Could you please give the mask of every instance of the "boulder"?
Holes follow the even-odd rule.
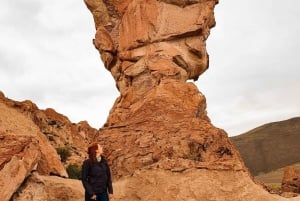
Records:
[[[270,194],[254,181],[244,164],[239,153],[230,142],[225,131],[214,126],[207,115],[205,97],[190,80],[197,80],[200,75],[208,69],[209,64],[206,49],[206,42],[211,28],[215,26],[214,8],[218,0],[85,0],[86,5],[93,15],[95,23],[96,31],[94,42],[95,47],[99,52],[106,68],[110,71],[115,81],[120,94],[110,111],[106,124],[99,130],[99,134],[96,138],[104,147],[105,154],[110,165],[116,187],[114,200],[223,200],[248,201],[259,200],[280,200],[285,199]]]
[[[0,196],[3,201],[9,200],[11,195],[16,191],[31,172],[35,170],[41,174],[48,175],[52,174],[64,177],[68,176],[66,171],[60,160],[58,155],[45,136],[40,131],[38,127],[32,122],[30,118],[14,109],[9,107],[2,102],[0,102],[0,142],[1,140],[0,149],[0,176],[1,174],[0,183],[1,189]]]
[[[30,136],[26,136],[5,135],[0,132],[0,151],[0,190],[1,188],[0,196],[2,201],[8,201],[14,192],[18,189],[29,174],[34,170],[35,170],[41,157],[40,146],[39,148],[38,140]]]
[[[245,171],[224,171],[200,169],[191,169],[180,172],[175,172],[158,169],[143,169],[135,172],[132,176],[123,178],[114,183],[115,192],[114,201],[136,201],[140,200],[147,201],[170,201],[174,200],[187,201],[254,201],[285,201],[289,200],[276,195],[271,195],[260,186],[253,183]]]
[[[26,181],[18,191],[12,198],[12,201],[59,201],[82,201],[84,198],[84,190],[80,181],[79,180],[65,179],[60,177],[54,176],[42,176],[34,172]]]
[[[284,169],[284,173],[282,181],[282,191],[284,192],[288,192],[299,193],[300,195],[300,170],[293,168],[295,167],[289,166]]]
[[[57,112],[52,108],[48,108],[44,110],[38,108],[35,104],[28,100],[22,101],[15,101],[5,97],[3,93],[0,93],[0,101],[10,108],[14,109],[22,114],[26,117],[30,119],[39,129],[42,134],[41,141],[49,141],[51,145],[55,148],[66,148],[71,153],[71,157],[67,158],[66,164],[75,163],[81,163],[83,158],[87,157],[86,151],[87,145],[93,141],[98,134],[98,130],[90,126],[87,121],[82,121],[77,123],[73,123],[65,116]]]

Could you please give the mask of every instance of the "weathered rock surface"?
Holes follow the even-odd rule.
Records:
[[[300,195],[300,170],[298,170],[292,167],[286,167],[284,170],[284,175],[282,181],[282,191],[286,192],[290,192],[299,193]]]
[[[3,201],[9,200],[11,196],[18,188],[23,182],[26,177],[30,174],[32,170],[36,169],[41,156],[39,147],[38,142],[36,139],[29,136],[18,136],[6,135],[0,134],[0,138],[1,143],[0,148],[0,166],[0,187],[1,191],[0,196]]]
[[[1,167],[0,172],[1,177],[0,180],[1,191],[3,200],[9,200],[10,197],[21,184],[24,180],[31,172],[31,171],[36,169],[41,174],[49,175],[52,174],[67,177],[67,174],[64,167],[61,162],[59,157],[54,149],[49,142],[46,137],[41,134],[38,127],[21,113],[11,108],[7,107],[4,103],[0,102],[0,138],[1,142],[0,147],[1,152],[0,153],[1,162],[0,167]]]
[[[171,160],[163,165],[162,169],[186,169],[194,167],[205,167],[211,169],[217,169],[246,170],[237,152],[230,143],[225,132],[212,126],[206,115],[205,108],[205,100],[204,96],[200,94],[194,84],[190,83],[184,83],[174,80],[162,80],[159,86],[149,92],[149,93],[144,99],[143,104],[136,106],[130,117],[117,126],[105,127],[100,130],[100,134],[98,138],[107,148],[106,154],[112,163],[112,169],[114,174],[118,177],[130,175],[137,169],[154,164],[161,160],[168,159]]]
[[[13,197],[12,200],[15,201],[73,201],[82,201],[84,198],[84,190],[80,181],[78,180],[66,179],[54,176],[42,176],[38,174],[34,173],[29,177],[23,185]]]
[[[178,173],[159,169],[147,170],[143,169],[135,172],[133,176],[118,181],[114,184],[115,190],[118,194],[114,195],[114,201],[128,200],[136,201],[140,200],[147,201],[164,201],[168,200],[185,201],[263,201],[270,201],[289,200],[276,195],[272,195],[259,186],[253,183],[252,181],[246,173],[242,171],[222,171],[216,170],[194,169]]]
[[[6,98],[2,92],[0,92],[0,190],[1,201],[6,201],[10,200],[12,195],[24,188],[24,181],[35,171],[39,175],[49,176],[50,175],[56,175],[64,178],[68,177],[65,167],[72,162],[80,165],[86,156],[86,152],[87,144],[94,139],[98,132],[97,130],[89,126],[87,122],[83,121],[76,124],[71,123],[68,118],[52,109],[40,110],[35,104],[28,100],[20,102]],[[59,147],[67,147],[71,150],[71,155],[68,159],[66,164],[63,165],[60,158],[55,149]],[[50,199],[28,197],[26,193],[27,200],[46,200]],[[55,189],[46,196],[53,195],[56,199],[55,193]],[[79,195],[77,200],[82,200],[82,190]],[[70,183],[74,180],[63,180],[65,182]],[[60,200],[65,200],[65,198],[60,198]],[[73,197],[69,196],[71,201]],[[47,183],[46,188],[49,188]],[[49,184],[50,186],[55,184]]]
[[[48,140],[54,148],[66,147],[70,150],[71,154],[67,161],[67,164],[72,163],[81,163],[82,159],[86,157],[86,148],[89,143],[98,135],[97,129],[91,127],[88,122],[84,121],[77,123],[73,123],[65,116],[56,112],[54,109],[49,108],[44,110],[40,110],[35,104],[28,100],[19,102],[5,98],[4,94],[1,92],[0,101],[8,107],[18,111],[30,119],[39,128],[39,132],[43,134],[43,141]]]
[[[193,83],[185,83],[189,79],[195,79],[208,68],[208,59],[206,51],[205,42],[209,34],[210,28],[215,25],[213,9],[217,1],[161,1],[151,0],[143,1],[137,0],[121,1],[84,0],[93,14],[97,31],[94,42],[95,47],[99,50],[106,67],[112,74],[115,79],[121,94],[113,106],[105,126],[100,132],[98,139],[108,146],[107,154],[112,163],[113,172],[118,177],[125,176],[133,173],[136,169],[153,164],[165,158],[184,161],[183,164],[177,164],[178,168],[204,166],[214,169],[245,169],[239,155],[229,142],[225,132],[212,126],[206,112],[206,106],[205,97],[201,94]],[[168,169],[173,167],[164,167]]]
[[[213,10],[218,1],[213,0],[85,0],[86,5],[93,14],[96,30],[94,45],[98,50],[106,68],[112,75],[120,92],[120,97],[116,100],[105,125],[99,132],[98,140],[104,144],[105,152],[111,166],[115,181],[116,188],[114,200],[191,200],[282,200],[270,194],[254,182],[244,165],[239,154],[229,141],[226,133],[212,125],[206,113],[206,106],[205,97],[201,94],[193,83],[185,82],[189,80],[196,80],[208,67],[208,56],[205,43],[211,29],[215,24]]]
[[[8,150],[0,153],[5,155],[6,159],[1,165],[1,167],[5,167],[6,162],[9,162],[11,158],[22,152],[26,150],[27,146],[38,144],[38,149],[40,153],[40,159],[38,163],[37,170],[42,174],[52,174],[64,176],[67,176],[66,172],[60,161],[60,159],[55,150],[44,135],[40,133],[39,128],[31,121],[23,115],[15,110],[6,106],[2,103],[0,103],[0,108],[1,112],[0,119],[0,131],[2,136],[1,141],[1,146],[2,150]]]
[[[132,105],[138,105],[143,104],[144,97],[148,95],[149,91],[156,88],[160,84],[162,80],[168,79],[177,80],[183,82],[190,79],[197,80],[199,76],[208,68],[208,56],[205,43],[211,29],[215,24],[213,10],[217,0],[211,0],[183,1],[131,0],[124,0],[120,1],[112,0],[105,1],[99,0],[85,0],[85,3],[93,14],[96,28],[97,29],[94,41],[94,45],[99,51],[106,68],[111,72],[115,80],[121,95],[115,103],[107,122],[108,126],[121,124],[123,120],[127,119],[135,109]]]
[[[230,142],[225,132],[213,126],[207,115],[205,98],[193,83],[185,82],[189,80],[196,80],[208,67],[208,56],[205,45],[210,30],[215,24],[213,10],[218,0],[84,0],[94,17],[96,32],[94,44],[99,51],[106,67],[115,79],[120,95],[110,112],[106,125],[98,131],[89,127],[88,123],[71,124],[67,117],[56,113],[54,109],[40,110],[30,101],[17,102],[7,99],[0,92],[0,125],[1,155],[0,174],[4,176],[0,180],[1,192],[0,196],[4,201],[35,200],[69,200],[76,201],[83,200],[83,190],[80,182],[48,175],[54,174],[63,177],[67,175],[53,147],[70,146],[75,157],[72,161],[83,161],[87,144],[93,140],[98,140],[105,146],[105,155],[112,169],[115,191],[113,201],[130,201],[135,200],[152,201],[191,200],[226,201],[285,201],[290,200],[299,201],[300,198],[287,199],[269,193],[253,181],[239,154]],[[12,175],[16,175],[12,185],[5,185]],[[8,152],[13,147],[13,151]]]

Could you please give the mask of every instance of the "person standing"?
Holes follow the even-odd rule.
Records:
[[[103,152],[103,147],[97,142],[93,142],[88,148],[88,159],[85,160],[82,165],[82,183],[85,190],[85,201],[109,201],[109,195],[113,195],[113,189],[112,185],[110,169],[108,164],[104,157],[102,156]]]

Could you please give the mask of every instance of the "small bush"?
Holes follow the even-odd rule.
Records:
[[[66,147],[58,147],[60,148],[56,148],[56,150],[58,154],[58,156],[59,154],[62,162],[66,162],[67,158],[71,156],[70,148]]]
[[[81,166],[77,164],[70,164],[66,167],[68,168],[66,169],[69,176],[69,178],[74,179],[81,179]]]
[[[279,194],[281,191],[281,183],[267,183],[265,184],[269,192],[275,193]]]
[[[202,160],[201,159],[201,149],[202,151],[201,147],[202,148],[201,144],[200,144],[193,142],[189,142],[188,145],[189,148],[188,159],[198,161]]]

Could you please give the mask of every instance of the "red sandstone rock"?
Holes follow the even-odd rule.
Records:
[[[184,168],[205,167],[213,169],[226,169],[245,170],[244,166],[237,151],[233,148],[224,131],[214,127],[207,116],[205,97],[201,94],[193,83],[185,83],[189,79],[195,79],[208,68],[208,59],[206,51],[205,42],[209,34],[210,28],[215,25],[213,10],[217,1],[162,1],[150,0],[144,1],[138,0],[124,1],[120,4],[116,1],[84,0],[93,14],[97,31],[95,36],[94,45],[105,58],[110,54],[109,60],[104,60],[106,67],[112,74],[115,79],[121,94],[112,108],[105,127],[101,130],[98,138],[107,147],[107,156],[112,162],[112,168],[115,175],[120,177],[132,174],[137,169],[154,164],[161,160],[168,158],[172,161],[180,160],[189,165],[177,164],[178,168]],[[163,168],[172,169],[171,162]]]
[[[284,175],[282,181],[282,190],[283,192],[287,192],[300,193],[300,170],[298,170],[293,167],[288,167],[284,169]]]
[[[1,152],[0,153],[1,162],[0,167],[0,180],[1,192],[0,196],[4,201],[9,200],[11,195],[15,192],[25,179],[33,170],[37,170],[41,174],[45,174],[47,175],[52,174],[67,177],[67,174],[54,148],[51,146],[46,137],[41,134],[38,127],[28,118],[23,114],[14,109],[10,108],[2,102],[1,98],[0,105],[0,138],[1,142],[0,147]]]
[[[242,171],[226,171],[197,169],[191,169],[181,172],[176,172],[166,171],[159,169],[154,169],[150,170],[137,170],[133,176],[118,180],[114,185],[115,192],[119,192],[114,197],[114,201],[128,200],[135,201],[141,200],[146,201],[158,200],[165,201],[173,200],[188,201],[273,201],[288,200],[276,195],[272,195],[270,194],[259,186],[253,183],[246,173]]]
[[[20,186],[28,175],[30,175],[31,171],[35,169],[41,157],[41,154],[39,148],[38,142],[34,137],[23,135],[25,136],[6,135],[1,132],[0,137],[1,144],[0,147],[1,152],[0,155],[0,187],[1,191],[0,192],[1,200],[5,201],[9,200],[11,196]]]
[[[121,96],[116,100],[105,125],[99,132],[98,140],[104,145],[105,153],[111,166],[117,190],[115,200],[226,200],[230,201],[281,200],[281,198],[271,195],[261,187],[255,184],[243,163],[239,154],[229,141],[226,133],[212,125],[207,115],[205,97],[201,94],[193,83],[185,82],[189,80],[196,80],[208,67],[208,56],[205,42],[211,29],[215,24],[213,10],[218,1],[214,0],[125,0],[121,1],[113,0],[84,0],[93,15],[96,28],[94,43],[99,52],[107,70],[111,72],[115,80]]]
[[[118,108],[126,110],[128,104],[126,99],[133,99],[136,101],[141,101],[148,91],[154,88],[160,83],[161,79],[169,78],[182,81],[183,82],[189,79],[197,80],[199,75],[203,73],[208,67],[208,56],[206,52],[205,41],[209,34],[210,30],[215,24],[213,12],[214,6],[218,2],[214,0],[192,1],[163,1],[149,0],[145,1],[137,0],[110,1],[92,0],[85,0],[86,4],[93,14],[97,31],[94,40],[94,45],[99,51],[106,68],[111,72],[121,93],[120,99],[125,99],[112,109],[112,113],[124,116],[119,118],[126,118],[127,112],[114,110]]]
[[[63,175],[52,164],[56,157],[52,150],[56,147],[66,145],[70,146],[77,159],[82,161],[85,154],[83,150],[90,141],[97,139],[104,145],[106,156],[112,168],[115,191],[113,201],[141,200],[145,201],[194,200],[259,201],[263,200],[285,201],[290,200],[299,201],[299,198],[287,199],[270,194],[252,180],[238,153],[229,141],[226,133],[212,125],[206,113],[205,97],[199,92],[195,85],[186,81],[192,79],[196,80],[208,67],[208,59],[205,43],[211,28],[215,25],[213,10],[218,0],[84,0],[93,14],[95,25],[97,29],[94,44],[99,51],[106,67],[112,74],[117,84],[120,94],[111,111],[106,124],[99,132],[89,127],[86,121],[73,126],[67,118],[51,109],[41,111],[31,101],[15,102],[7,99],[0,93],[0,107],[1,111],[0,128],[0,140],[12,143],[15,136],[21,137],[17,140],[17,149],[10,153],[6,150],[10,147],[4,147],[0,167],[0,174],[17,175],[17,180],[7,188],[4,184],[5,176],[0,186],[4,189],[4,201],[9,200],[11,195],[18,189],[11,200],[67,200],[78,201],[83,199],[83,190],[79,181],[70,180],[36,174],[32,174],[23,186],[19,188],[20,182],[26,178],[31,171],[37,169],[40,174],[53,174]],[[16,168],[15,154],[22,156],[24,161],[18,167],[25,169],[19,173],[12,168],[7,168],[11,164]],[[32,133],[24,138],[18,133]],[[27,151],[36,157],[27,158]],[[42,145],[36,146],[38,140]],[[47,139],[51,142],[52,146],[48,143]]]
[[[82,163],[82,158],[86,158],[86,148],[89,143],[98,135],[98,131],[90,126],[88,122],[84,121],[77,123],[73,123],[65,116],[56,112],[53,108],[48,108],[44,110],[40,110],[35,104],[28,100],[19,102],[20,101],[14,101],[4,97],[4,93],[0,94],[0,99],[3,103],[9,107],[14,109],[20,112],[31,119],[33,123],[37,125],[41,133],[43,133],[43,141],[45,141],[45,136],[54,148],[67,147],[71,152],[72,156],[67,160],[67,164],[72,163]]]
[[[38,174],[34,173],[26,180],[26,182],[18,192],[13,196],[12,201],[31,201],[35,200],[42,201],[56,201],[60,200],[69,201],[82,201],[84,198],[84,191],[81,182],[77,180],[66,179],[54,176],[42,176]]]
[[[20,102],[6,98],[2,92],[0,92],[0,178],[0,185],[1,189],[0,194],[1,200],[8,201],[13,194],[23,188],[22,184],[27,177],[31,175],[32,171],[36,171],[41,175],[56,175],[62,177],[68,177],[65,168],[56,152],[55,148],[62,147],[68,147],[72,154],[64,165],[66,166],[71,163],[81,164],[86,157],[87,144],[94,140],[98,133],[97,129],[92,128],[85,120],[76,124],[70,122],[68,118],[63,115],[58,113],[53,109],[40,110],[35,104],[28,100]],[[6,184],[8,180],[12,182]]]

